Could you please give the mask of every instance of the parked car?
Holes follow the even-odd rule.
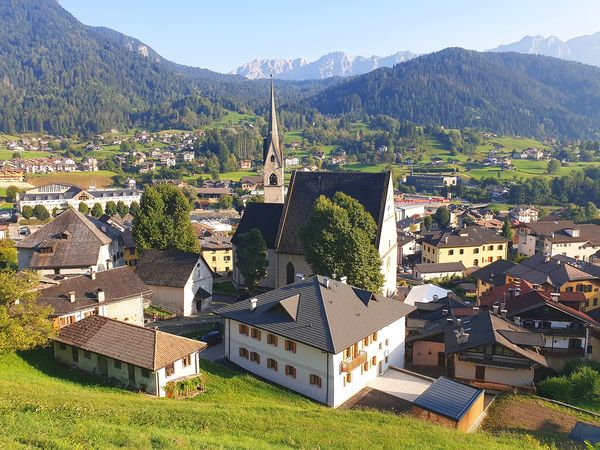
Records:
[[[20,227],[19,230],[19,235],[22,236],[27,236],[32,233],[28,227]]]
[[[224,340],[223,339],[221,332],[217,330],[216,330],[205,334],[199,339],[204,342],[209,346],[215,345],[220,343]]]

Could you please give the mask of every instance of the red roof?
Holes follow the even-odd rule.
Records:
[[[511,283],[505,284],[492,289],[486,293],[479,297],[480,305],[481,306],[490,308],[494,305],[503,302],[507,302],[510,295],[509,290],[518,286],[513,282]],[[521,295],[533,290],[533,285],[529,282],[525,280],[521,280],[520,285]]]

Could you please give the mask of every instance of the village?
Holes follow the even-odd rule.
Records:
[[[140,247],[135,227],[145,192],[129,177],[121,187],[81,187],[59,182],[27,188],[15,194],[15,210],[0,225],[0,237],[16,244],[18,273],[36,273],[37,302],[49,309],[54,332],[51,345],[56,364],[91,374],[101,382],[154,397],[185,398],[199,396],[212,387],[204,381],[200,362],[205,359],[268,382],[332,408],[371,408],[389,410],[466,432],[478,431],[501,397],[536,395],[567,409],[575,397],[552,389],[554,378],[564,373],[574,374],[600,366],[600,225],[575,223],[554,212],[540,218],[540,210],[528,204],[500,212],[484,205],[451,202],[451,196],[432,195],[462,182],[456,176],[410,173],[400,181],[417,193],[398,192],[390,171],[375,173],[330,172],[317,169],[293,170],[288,183],[286,170],[299,164],[298,158],[285,158],[279,137],[273,86],[261,173],[233,181],[210,179],[193,188],[180,179],[152,180],[148,189],[164,186],[191,191],[191,225],[199,252]],[[351,285],[345,273],[314,273],[301,232],[319,198],[335,199],[341,193],[356,202],[375,224],[373,242],[382,285],[377,291]],[[23,182],[26,174],[98,169],[96,158],[87,157],[78,162],[69,158],[8,161],[1,173],[5,182]],[[180,158],[192,163],[195,135],[166,135],[159,136],[167,151],[131,152],[130,158],[141,170],[172,165]],[[264,243],[265,272],[251,283],[245,265],[249,235],[257,232]],[[8,143],[13,151],[48,150],[48,140]],[[142,133],[134,139],[154,143],[158,135]],[[577,420],[573,428],[595,426]],[[525,153],[519,157],[544,157]]]

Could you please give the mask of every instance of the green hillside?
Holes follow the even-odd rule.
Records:
[[[286,448],[415,448],[477,449],[539,447],[534,439],[507,434],[497,438],[483,433],[465,434],[426,423],[409,417],[371,411],[330,409],[242,374],[203,361],[207,393],[190,400],[156,399],[143,395],[95,385],[92,379],[78,377],[72,372],[57,366],[48,350],[0,356],[0,448],[20,448],[86,449],[95,448]]]

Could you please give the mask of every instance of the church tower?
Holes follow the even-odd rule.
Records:
[[[268,134],[264,140],[263,163],[264,203],[284,203],[284,168],[283,153],[280,147],[275,105],[274,88],[274,82],[271,75],[271,90],[270,109],[268,127]]]

